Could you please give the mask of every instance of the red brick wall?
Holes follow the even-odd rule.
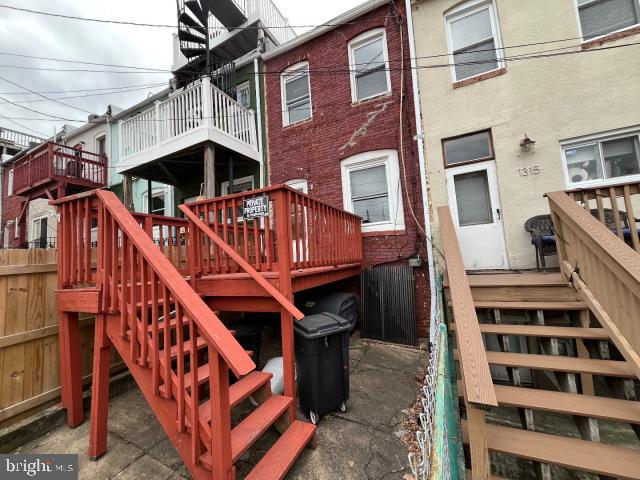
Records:
[[[426,260],[424,237],[418,232],[409,207],[409,200],[420,223],[424,226],[417,147],[414,138],[416,133],[411,82],[410,58],[404,13],[404,2],[395,2],[402,26],[397,23],[391,5],[385,5],[302,45],[266,62],[266,78],[268,154],[270,183],[275,184],[296,178],[307,178],[311,195],[343,209],[342,185],[340,163],[342,159],[367,151],[386,149],[400,150],[400,90],[403,82],[405,95],[402,108],[404,156],[407,182],[403,181],[401,160],[400,165],[406,231],[392,235],[369,232],[365,234],[364,247],[366,265],[371,266],[379,263],[404,261],[417,252]],[[392,93],[352,105],[349,70],[348,41],[360,34],[379,27],[385,27],[390,66]],[[280,79],[280,72],[299,61],[309,61],[313,115],[311,119],[283,128]],[[416,313],[419,335],[426,336],[428,332],[429,300],[429,286],[425,260],[423,269],[415,269],[416,301]],[[401,28],[404,41],[404,83],[401,79]]]
[[[11,169],[5,166],[2,178],[3,183],[2,188],[3,201],[2,204],[2,221],[0,228],[3,233],[2,241],[0,244],[0,248],[5,245],[4,231],[5,226],[8,221],[14,221],[21,214],[25,199],[14,195],[7,197],[8,188],[9,170]],[[21,220],[19,238],[15,239],[15,223],[9,229],[9,247],[16,247],[24,243],[26,236],[26,227],[24,223],[26,216]]]

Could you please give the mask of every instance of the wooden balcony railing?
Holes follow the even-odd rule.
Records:
[[[636,373],[640,379],[640,324],[637,314],[640,310],[640,255],[586,210],[579,207],[571,197],[563,191],[547,194],[557,239],[557,249],[563,274],[579,290],[581,298],[596,316],[626,360],[635,367]],[[618,198],[617,192],[622,192],[629,217],[633,217],[631,195],[637,187],[623,186],[606,188],[610,199]],[[598,209],[602,209],[602,197],[595,190]],[[621,227],[619,218],[615,214],[615,206],[617,202],[613,201],[616,229]],[[585,202],[590,194],[584,193]],[[571,194],[575,198],[576,192]]]
[[[638,230],[640,220],[635,217],[635,212],[640,213],[640,182],[633,182],[621,183],[603,187],[581,188],[581,189],[566,191],[570,196],[587,210],[591,210],[598,220],[640,254],[640,236]]]
[[[474,478],[490,478],[490,469],[484,409],[498,404],[475,307],[449,207],[439,207],[438,212],[448,280],[455,323],[455,334],[461,375],[462,379],[464,400],[466,405],[472,469]]]
[[[62,179],[67,182],[92,188],[105,186],[107,181],[107,157],[83,150],[75,150],[70,147],[51,142],[47,142],[30,152],[24,157],[17,161],[14,166],[14,193],[20,194],[49,182]]]
[[[0,142],[12,144],[18,146],[22,148],[29,148],[29,146],[35,143],[40,143],[44,141],[42,138],[20,132],[2,127],[0,127]]]
[[[288,270],[344,265],[362,262],[363,256],[360,217],[338,209],[284,185],[279,185],[257,190],[192,203],[185,205],[202,220],[258,272],[278,271],[280,258],[287,258]],[[196,242],[196,275],[204,275],[241,272],[240,266],[213,242],[200,232]],[[253,220],[244,220],[242,210],[244,200],[268,196],[268,211],[266,216]]]

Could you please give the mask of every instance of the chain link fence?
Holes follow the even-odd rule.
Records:
[[[409,464],[416,480],[456,480],[465,478],[464,462],[459,460],[462,454],[461,434],[457,406],[457,394],[456,375],[451,351],[448,344],[448,330],[443,320],[445,309],[442,290],[442,275],[436,280],[438,293],[437,318],[431,320],[436,323],[432,331],[436,333],[431,337],[429,363],[421,395],[422,413],[419,414],[419,429],[416,435],[419,451],[409,454]]]

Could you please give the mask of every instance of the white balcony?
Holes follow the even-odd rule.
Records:
[[[266,32],[276,44],[282,44],[296,37],[296,33],[290,26],[288,20],[271,0],[218,0],[211,3],[212,12],[209,16],[210,49],[214,51],[218,57],[233,60],[242,56],[257,47],[257,29],[244,27],[256,27],[259,21],[264,27]],[[174,37],[173,72],[187,65],[187,60],[180,50],[180,43],[176,34]]]
[[[255,112],[244,107],[210,83],[210,79],[206,77],[189,85],[182,90],[171,95],[167,100],[157,103],[151,108],[133,117],[120,122],[120,161],[118,167],[118,174],[150,162],[170,157],[190,147],[209,141],[222,146],[253,160],[260,161],[256,128]]]

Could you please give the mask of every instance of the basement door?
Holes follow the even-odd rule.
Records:
[[[456,230],[466,270],[508,269],[508,263],[505,242],[501,207],[494,160],[446,169],[447,189],[450,209]]]

